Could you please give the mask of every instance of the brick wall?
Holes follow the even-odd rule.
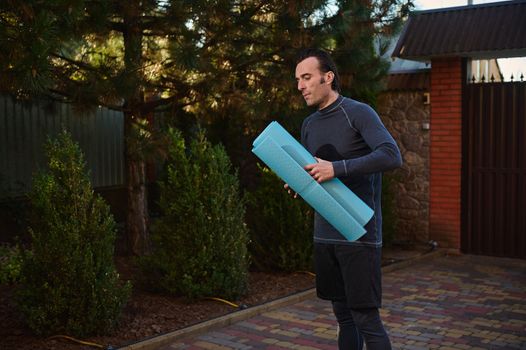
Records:
[[[430,197],[429,220],[429,233],[430,239],[436,240],[440,246],[458,249],[460,245],[461,227],[461,163],[462,149],[461,144],[462,122],[462,62],[460,58],[432,60],[431,83],[431,118],[430,141]]]

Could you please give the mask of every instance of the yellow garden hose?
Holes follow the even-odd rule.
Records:
[[[316,274],[310,271],[297,271],[300,273],[305,273],[310,275],[314,277],[316,276]]]
[[[51,340],[52,339],[62,338],[75,342],[79,344],[95,347],[102,349],[104,349],[104,346],[96,343],[85,341],[80,340],[69,336],[63,335],[57,335],[47,338]],[[111,346],[107,348],[105,349],[113,349]]]
[[[239,305],[236,304],[227,300],[215,297],[206,297],[203,299],[212,300],[213,300],[221,302],[236,308],[239,308]]]
[[[243,304],[239,305],[224,299],[219,298],[215,297],[206,297],[203,299],[218,301],[224,303],[228,305],[242,310],[247,308],[247,305]]]

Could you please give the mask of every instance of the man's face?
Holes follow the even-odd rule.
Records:
[[[309,57],[297,64],[295,75],[298,89],[302,94],[308,106],[316,106],[320,109],[326,107],[332,90],[331,86],[332,78],[332,72],[322,73],[319,68],[319,63],[316,57]]]

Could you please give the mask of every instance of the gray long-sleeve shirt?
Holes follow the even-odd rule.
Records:
[[[308,116],[303,123],[301,133],[301,142],[312,155],[332,162],[336,176],[359,197],[375,211],[371,220],[365,226],[367,233],[356,242],[349,242],[331,225],[316,212],[315,218],[314,233],[314,241],[319,243],[361,245],[378,247],[382,245],[381,183],[382,179],[382,172],[399,167],[402,162],[400,152],[394,140],[385,127],[377,114],[369,105],[341,96],[332,104]]]

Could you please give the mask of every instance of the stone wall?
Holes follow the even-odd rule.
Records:
[[[403,159],[403,164],[401,168],[387,173],[383,176],[393,179],[393,184],[392,188],[395,206],[394,211],[397,218],[394,242],[420,243],[429,241],[429,128],[430,112],[430,107],[424,103],[424,91],[393,91],[383,93],[378,100],[378,112],[385,125],[395,139],[401,151]]]

